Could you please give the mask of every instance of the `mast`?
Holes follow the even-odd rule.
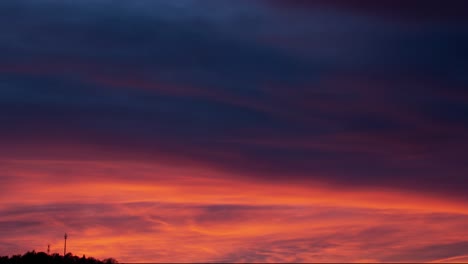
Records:
[[[67,237],[67,233],[65,233],[64,238],[64,257],[66,254],[66,245]]]

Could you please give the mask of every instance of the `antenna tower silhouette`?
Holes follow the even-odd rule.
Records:
[[[67,236],[68,238],[67,233],[65,233],[64,238],[64,257],[66,254],[66,244],[67,238]]]
[[[50,244],[48,244],[47,250],[47,254],[50,255]]]

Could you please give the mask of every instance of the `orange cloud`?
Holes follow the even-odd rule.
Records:
[[[379,190],[346,190],[335,186],[313,185],[281,185],[260,181],[255,182],[206,168],[171,168],[147,162],[66,161],[2,160],[2,166],[7,188],[2,191],[0,207],[3,237],[1,243],[9,243],[9,249],[18,252],[32,249],[43,250],[49,242],[55,251],[61,252],[63,231],[69,233],[69,250],[74,253],[103,258],[112,256],[123,262],[159,261],[164,262],[203,261],[281,261],[332,261],[341,262],[370,260],[385,261],[427,261],[455,258],[458,248],[441,248],[438,255],[431,255],[424,250],[436,244],[450,244],[463,243],[466,236],[467,209],[453,201]],[[10,250],[1,254],[12,254]]]

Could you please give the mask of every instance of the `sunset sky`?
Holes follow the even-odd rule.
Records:
[[[0,255],[22,254],[29,250],[58,252],[63,255],[63,234],[68,233],[67,250],[79,256],[111,257],[124,262],[468,262],[468,1],[337,0],[0,0]]]

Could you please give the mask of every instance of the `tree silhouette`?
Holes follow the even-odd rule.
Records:
[[[96,259],[92,257],[87,258],[84,254],[81,258],[72,254],[73,253],[67,253],[64,257],[56,253],[50,255],[44,252],[40,252],[36,253],[33,249],[33,251],[29,251],[22,255],[14,255],[10,257],[6,256],[0,256],[0,264],[34,264],[38,263],[51,264],[114,264],[119,262],[113,258],[109,258],[102,260]]]

